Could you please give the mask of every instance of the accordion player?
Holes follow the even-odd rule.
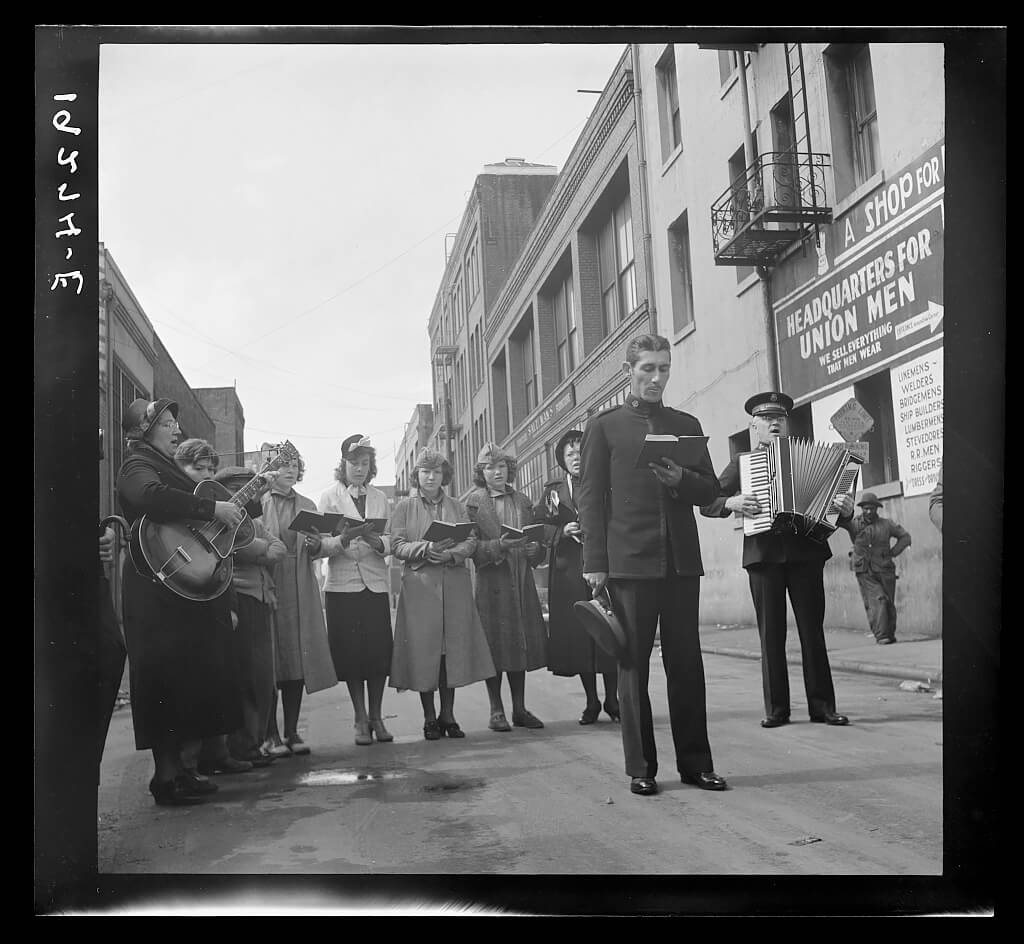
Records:
[[[761,512],[743,519],[744,536],[770,532],[791,532],[824,542],[836,529],[840,511],[834,502],[835,496],[846,494],[854,497],[862,458],[840,444],[815,442],[802,438],[776,437],[762,450],[740,454],[738,458],[741,493],[756,495]]]

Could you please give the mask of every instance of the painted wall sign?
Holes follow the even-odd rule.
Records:
[[[517,454],[530,445],[544,428],[555,419],[575,405],[574,392],[572,384],[552,403],[539,412],[523,429],[514,439],[514,450]]]
[[[825,257],[824,274],[774,303],[779,363],[783,386],[798,404],[849,384],[854,380],[941,343],[943,328],[944,145],[938,144],[869,194],[827,232],[828,250],[840,250],[830,261]]]
[[[944,403],[943,399],[944,379],[943,350],[940,348],[890,369],[890,376],[898,461],[904,496],[911,496],[929,493],[934,487],[941,467],[943,448]]]

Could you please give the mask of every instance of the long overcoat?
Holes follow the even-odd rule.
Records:
[[[286,557],[275,564],[273,573],[278,605],[274,614],[277,681],[303,680],[306,692],[311,694],[334,686],[338,681],[330,652],[319,584],[315,575],[313,560],[302,540],[295,540],[295,532],[288,531],[289,521],[280,521],[272,492],[263,495],[263,524],[271,534],[282,540],[289,549]],[[315,502],[293,490],[295,514],[303,510],[316,511]]]
[[[540,543],[532,557],[523,549],[503,549],[500,545],[500,524],[493,500],[486,488],[477,488],[467,497],[466,505],[470,520],[477,524],[480,536],[473,558],[476,568],[476,602],[497,672],[532,671],[547,665],[547,632],[532,570],[543,558],[546,548]],[[506,490],[512,495],[517,527],[534,523],[533,507],[527,496],[507,485]]]
[[[541,500],[533,511],[537,520],[546,520],[554,526],[554,534],[550,544],[548,579],[548,669],[557,676],[572,676],[582,673],[609,673],[617,671],[617,660],[596,646],[579,621],[573,608],[574,603],[591,599],[590,588],[582,577],[582,543],[573,536],[564,534],[564,523],[578,518],[578,508],[565,480],[557,480],[545,484]]]
[[[428,543],[421,538],[433,520],[421,498],[415,495],[404,499],[396,507],[390,520],[390,545],[393,556],[403,562],[401,588],[396,616],[390,685],[398,689],[428,692],[437,689],[441,655],[445,655],[447,686],[454,688],[495,676],[496,672],[474,599],[470,575],[465,562],[474,552],[477,542],[476,535],[451,548],[456,560],[446,565],[433,564],[424,559]],[[466,510],[457,500],[444,495],[438,519],[454,523],[467,521]]]
[[[240,692],[235,663],[227,593],[209,602],[183,599],[151,577],[139,573],[130,560],[125,562],[122,587],[124,622],[129,663],[132,719],[137,750],[231,732],[242,724]],[[137,444],[118,472],[117,497],[125,517],[131,524],[145,514],[156,520],[194,519],[213,520],[214,501],[194,496],[195,485],[173,462],[145,443]]]

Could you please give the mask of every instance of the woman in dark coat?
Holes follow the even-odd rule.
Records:
[[[486,681],[491,711],[489,726],[494,731],[510,731],[501,696],[501,672],[508,673],[513,711],[512,725],[530,728],[543,728],[543,723],[525,707],[525,673],[546,666],[547,633],[532,570],[543,558],[545,548],[538,542],[526,542],[523,537],[515,539],[502,534],[502,525],[520,529],[534,522],[533,507],[529,497],[513,488],[517,460],[490,442],[480,452],[474,474],[476,488],[465,500],[470,520],[477,524],[480,536],[473,557],[476,568],[476,602],[497,674]]]
[[[149,789],[158,805],[180,805],[202,802],[210,787],[195,783],[183,769],[182,750],[194,749],[194,741],[235,730],[241,723],[240,700],[232,650],[230,613],[226,594],[208,602],[184,599],[128,562],[123,575],[123,610],[130,674],[132,716],[137,749],[152,749],[156,770]],[[132,523],[146,514],[161,520],[196,519],[236,527],[243,514],[233,503],[194,496],[194,484],[173,460],[178,433],[176,402],[165,398],[149,403],[142,399],[132,402],[123,418],[130,450],[118,474],[117,494],[125,518]]]
[[[556,461],[566,474],[564,479],[545,483],[543,497],[535,509],[535,516],[556,528],[550,548],[548,582],[549,623],[548,670],[559,676],[580,675],[587,701],[578,723],[586,726],[596,721],[602,708],[597,691],[596,673],[602,673],[604,680],[604,710],[614,722],[620,719],[617,695],[617,664],[615,658],[598,648],[576,617],[573,606],[576,602],[591,599],[590,589],[582,576],[582,535],[578,519],[576,500],[580,479],[582,431],[573,429],[565,433],[554,448]]]

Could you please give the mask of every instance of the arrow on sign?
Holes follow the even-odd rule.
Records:
[[[944,315],[944,306],[929,300],[927,310],[912,317],[906,321],[895,326],[895,335],[897,340],[928,326],[933,334]]]

